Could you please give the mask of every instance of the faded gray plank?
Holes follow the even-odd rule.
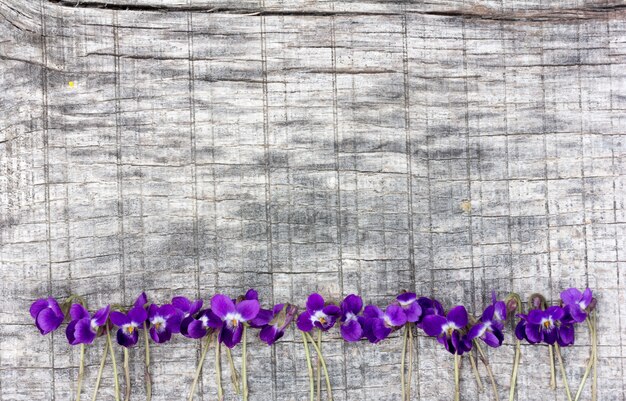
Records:
[[[450,306],[461,302],[478,311],[488,301],[491,290],[545,293],[552,300],[567,286],[596,288],[600,299],[600,400],[624,400],[625,249],[626,49],[626,8],[618,1],[499,2],[297,1],[233,2],[132,0],[98,1],[0,1],[0,280],[0,400],[71,399],[79,352],[70,348],[61,332],[42,340],[25,312],[34,297],[83,293],[93,307],[108,302],[129,302],[143,289],[159,303],[176,294],[207,297],[219,290],[235,295],[254,285],[267,303],[292,300],[302,305],[307,294],[315,289],[334,301],[354,291],[381,305],[403,288],[437,296]],[[335,332],[324,344],[337,400],[399,400],[399,338],[377,345],[343,344]],[[291,400],[307,398],[307,375],[298,334],[290,331],[273,350],[253,341],[249,358],[252,400]],[[154,401],[177,399],[188,390],[200,348],[191,342],[178,339],[153,351]],[[420,337],[413,389],[422,400],[447,399],[452,389],[451,359],[432,339]],[[546,391],[548,372],[544,349],[525,346],[518,400],[565,399]],[[489,355],[504,398],[513,354],[510,337],[505,347]],[[578,383],[587,356],[585,331],[581,330],[578,344],[565,352],[571,383]],[[85,394],[90,394],[101,352],[101,343],[89,349]],[[135,399],[142,399],[142,347],[132,351]],[[462,367],[466,399],[491,400],[489,391],[478,395],[468,366]],[[213,364],[208,361],[199,399],[214,398]],[[112,396],[112,375],[107,370],[102,392]]]

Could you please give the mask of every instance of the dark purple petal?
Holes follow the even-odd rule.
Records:
[[[559,306],[552,306],[547,308],[545,312],[549,316],[555,321],[561,320],[563,317],[565,313],[563,309]]]
[[[406,292],[401,294],[396,297],[397,301],[399,302],[401,306],[407,306],[417,301],[417,297],[415,293],[410,292]]]
[[[241,315],[243,322],[251,320],[255,318],[259,312],[260,308],[259,302],[256,300],[244,300],[235,305],[237,311]]]
[[[36,318],[35,324],[40,331],[42,335],[44,335],[55,330],[60,326],[64,319],[64,316],[61,314],[60,316],[54,312],[52,308],[45,308],[39,312]]]
[[[360,296],[353,294],[349,294],[341,303],[341,309],[344,315],[348,313],[351,313],[357,316],[361,311],[363,307],[363,302]]]
[[[561,292],[560,297],[564,304],[568,305],[573,304],[577,304],[582,298],[583,294],[576,288],[570,288]]]
[[[386,339],[392,331],[392,329],[387,327],[382,319],[373,319],[374,323],[372,327],[374,334],[378,340],[377,342]]]
[[[155,304],[150,304],[147,311],[149,320],[152,321],[158,314],[158,306]]]
[[[179,326],[180,332],[181,334],[186,337],[190,337],[188,329],[189,329],[189,325],[194,321],[196,321],[197,320],[192,317],[194,316],[189,316],[185,318],[180,322],[180,328]]]
[[[558,334],[557,332],[559,344],[562,346],[568,346],[573,344],[575,339],[575,333],[573,325],[563,325],[558,328]]]
[[[502,321],[506,320],[507,313],[506,309],[506,305],[504,301],[499,301],[495,303],[494,304],[494,317],[498,320]]]
[[[460,305],[453,308],[448,312],[447,316],[447,320],[454,323],[458,328],[462,328],[466,326],[468,322],[468,315],[466,310],[464,306]]]
[[[195,314],[202,308],[203,304],[203,300],[199,299],[191,303],[189,310],[187,312],[188,314],[193,315]]]
[[[481,316],[480,320],[484,322],[488,322],[492,321],[494,316],[495,310],[495,306],[493,305],[489,305],[484,311]]]
[[[206,327],[204,327],[201,321],[191,319],[188,324],[187,329],[188,338],[189,337],[196,339],[204,337],[207,334],[208,330]]]
[[[336,319],[334,315],[327,315],[326,319],[325,317],[325,322],[323,323],[319,320],[314,322],[314,326],[315,326],[323,331],[326,331],[333,327],[336,321]]]
[[[525,331],[525,322],[524,320],[520,320],[516,326],[515,330],[515,334],[518,340],[523,340],[526,338]]]
[[[282,336],[282,332],[280,332],[276,326],[272,325],[266,325],[260,330],[259,337],[260,339],[269,345],[272,345],[276,340]]]
[[[406,317],[408,322],[417,322],[422,314],[422,310],[420,305],[416,302],[414,302],[407,306],[408,307],[403,307]]]
[[[49,299],[39,299],[35,301],[34,301],[30,308],[30,312],[32,319],[36,319],[37,315],[44,309],[48,308],[49,306]]]
[[[191,306],[191,301],[187,298],[183,296],[177,296],[172,298],[172,300],[171,304],[176,308],[186,313],[190,312]]]
[[[531,323],[527,323],[525,326],[525,338],[531,343],[538,343],[542,341],[543,337],[540,325]]]
[[[587,314],[582,310],[578,304],[570,304],[565,306],[566,315],[571,318],[572,321],[577,322],[583,322],[587,318]]]
[[[321,310],[327,315],[336,317],[340,315],[341,315],[341,310],[338,306],[331,304],[326,306]]]
[[[249,321],[250,327],[256,328],[260,328],[268,324],[273,318],[275,314],[273,310],[260,309],[258,313],[255,318]]]
[[[386,322],[384,323],[390,324],[395,327],[399,327],[403,325],[407,322],[407,318],[402,307],[398,305],[392,304],[387,307],[385,311]]]
[[[172,316],[176,315],[177,311],[175,307],[173,305],[169,304],[165,304],[158,308],[158,315],[161,316],[166,319]]]
[[[90,317],[89,313],[86,308],[82,305],[77,303],[75,303],[71,305],[69,312],[70,315],[72,320],[79,320],[84,318],[88,318]]]
[[[381,319],[385,316],[384,315],[383,311],[381,309],[374,305],[368,305],[364,308],[363,315],[364,317],[369,318],[374,318]]]
[[[534,309],[529,311],[527,318],[528,322],[534,325],[539,325],[541,324],[543,319],[547,318],[547,313],[544,311],[538,309]]]
[[[311,314],[307,311],[305,311],[298,316],[297,323],[297,327],[302,331],[306,332],[310,332],[313,328],[313,324],[311,320]]]
[[[160,331],[155,329],[155,327],[152,327],[149,329],[151,338],[157,343],[163,343],[169,341],[171,337],[171,331],[166,328],[166,329]]]
[[[450,341],[452,346],[447,349],[452,353],[456,353],[460,355],[464,354],[463,353],[462,340],[458,331],[453,331],[452,336],[451,334]]]
[[[543,339],[546,343],[551,345],[555,343],[557,339],[557,330],[558,329],[554,328],[551,330],[547,330],[543,332]]]
[[[481,337],[486,344],[491,347],[497,348],[497,347],[501,346],[502,342],[495,334],[489,331],[486,331],[482,337]]]
[[[445,317],[438,315],[429,315],[424,318],[423,323],[423,329],[426,334],[430,336],[439,336],[443,331],[442,327],[447,323],[447,319]]]
[[[212,297],[211,302],[211,309],[214,314],[223,320],[228,313],[232,313],[236,311],[235,305],[230,298],[222,294],[217,294]]]
[[[127,348],[134,346],[138,341],[138,330],[133,330],[132,334],[128,337],[121,328],[117,331],[117,333],[116,338],[119,345],[123,346]]]
[[[325,302],[323,298],[320,294],[315,293],[311,293],[313,294],[310,294],[307,300],[306,307],[308,311],[312,314],[317,311],[322,310],[324,307]]]
[[[219,340],[225,345],[229,348],[232,348],[238,344],[241,340],[243,329],[243,324],[238,324],[235,328],[231,328],[225,324],[222,329],[220,333]]]
[[[105,307],[100,309],[93,315],[92,319],[97,326],[103,326],[106,322],[108,318],[110,309],[110,304]]]
[[[357,320],[351,320],[340,326],[341,336],[347,341],[352,342],[358,341],[362,338],[363,334],[363,330],[360,324]]]
[[[89,318],[85,318],[77,321],[74,332],[75,342],[77,344],[91,344],[96,337],[96,333],[92,330],[91,326],[91,322]]]
[[[134,305],[134,307],[138,307],[136,306],[143,307],[147,302],[147,297],[144,291],[138,297],[135,302]]]
[[[583,293],[582,296],[581,302],[581,306],[583,309],[587,309],[587,308],[590,304],[593,298],[592,291],[588,288],[586,288]]]
[[[73,320],[68,323],[68,324],[66,328],[66,337],[70,345],[74,345],[77,344],[75,334],[75,327],[78,321],[77,320]]]
[[[244,296],[245,300],[257,300],[258,302],[258,293],[257,291],[253,289],[249,289]]]
[[[118,311],[114,311],[110,313],[110,321],[115,325],[119,327],[120,327],[131,322],[131,319],[125,314]]]
[[[219,316],[216,315],[211,309],[207,309],[204,315],[207,317],[207,321],[206,325],[209,327],[216,329],[217,328],[221,328],[223,324],[223,323]]]
[[[137,307],[133,307],[128,313],[128,317],[132,320],[131,321],[139,325],[139,326],[144,323],[143,322],[147,320],[148,316],[148,315],[145,309],[141,306],[135,306]]]

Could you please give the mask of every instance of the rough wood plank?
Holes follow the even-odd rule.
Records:
[[[0,295],[0,400],[70,400],[78,364],[78,350],[69,348],[62,332],[43,340],[31,326],[27,304],[44,294],[84,293],[91,305],[130,301],[142,289],[159,303],[178,293],[205,298],[219,290],[235,295],[254,285],[265,301],[293,300],[300,303],[314,289],[335,300],[354,291],[381,305],[403,287],[439,297],[449,306],[461,302],[478,311],[488,300],[490,291],[541,291],[554,300],[565,286],[595,287],[600,297],[600,400],[624,400],[625,283],[626,185],[626,9],[622,1],[494,1],[478,2],[320,1],[210,2],[202,0],[29,1],[0,0]],[[335,334],[324,344],[337,400],[399,400],[399,338],[377,346],[342,344]],[[297,333],[290,331],[274,349],[251,344],[250,389],[255,400],[301,400],[307,397],[306,369]],[[190,385],[200,347],[179,339],[154,351],[154,401],[178,399]],[[414,378],[416,396],[423,400],[447,399],[452,389],[451,359],[430,339],[421,337]],[[545,350],[524,346],[518,400],[565,399],[548,391]],[[489,355],[504,397],[513,353],[509,339],[504,348]],[[565,353],[570,379],[577,384],[587,352],[584,330],[577,345]],[[133,351],[134,399],[143,399],[141,348]],[[90,394],[101,350],[100,343],[88,351],[86,394]],[[490,393],[477,394],[468,366],[463,367],[465,399],[490,400]],[[199,399],[214,399],[213,363],[207,363]],[[112,396],[112,375],[107,370],[102,392]]]

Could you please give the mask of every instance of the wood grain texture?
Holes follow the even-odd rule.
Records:
[[[67,346],[62,331],[42,339],[32,326],[26,309],[35,297],[84,294],[92,308],[110,301],[128,303],[143,289],[158,303],[176,294],[206,298],[217,291],[235,295],[255,286],[266,303],[290,300],[302,305],[307,293],[317,290],[335,302],[353,291],[382,306],[403,288],[438,297],[449,307],[461,302],[478,311],[490,300],[490,291],[542,292],[554,302],[563,288],[591,286],[599,295],[599,400],[626,400],[624,350],[626,335],[626,3],[610,0],[404,2],[379,0],[328,1],[243,0],[0,0],[0,400],[70,400],[80,352]],[[399,400],[399,336],[379,345],[343,344],[335,332],[324,343],[336,400]],[[251,400],[307,400],[307,372],[298,333],[291,331],[272,349],[252,340],[249,358]],[[154,400],[177,400],[187,393],[201,348],[191,341],[178,339],[153,351]],[[413,379],[415,400],[441,400],[453,397],[452,359],[433,340],[420,335]],[[517,400],[565,400],[564,394],[548,391],[547,350],[524,345]],[[573,387],[579,383],[587,356],[587,334],[581,328],[577,345],[563,352]],[[505,346],[489,356],[505,398],[514,349],[508,335]],[[133,400],[144,399],[142,347],[132,350]],[[88,350],[84,399],[91,395],[103,343]],[[462,365],[464,399],[491,401],[490,391],[478,395],[469,367]],[[208,360],[197,400],[215,400],[214,367]],[[106,369],[101,399],[112,399],[112,373]],[[233,399],[225,364],[227,400]]]

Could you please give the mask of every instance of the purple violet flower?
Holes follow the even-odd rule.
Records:
[[[407,319],[407,322],[414,323],[419,321],[422,314],[422,308],[417,300],[416,294],[411,292],[404,292],[396,297],[398,303],[403,309]]]
[[[376,343],[388,337],[391,332],[407,323],[407,318],[401,306],[393,304],[388,306],[384,312],[381,309],[374,305],[370,305],[366,306],[363,313],[364,331],[365,335],[371,343]]]
[[[501,346],[504,339],[503,330],[506,317],[506,304],[502,301],[497,301],[495,293],[492,293],[492,304],[487,307],[481,316],[480,321],[471,328],[466,336],[469,341],[479,338],[485,342],[489,346],[495,348]]]
[[[306,310],[298,316],[297,325],[300,330],[306,332],[310,332],[315,327],[316,327],[323,331],[326,331],[333,327],[337,319],[341,312],[341,309],[337,306],[332,304],[325,306],[325,302],[322,296],[316,293],[311,293],[308,298],[306,305]]]
[[[30,310],[31,317],[35,320],[35,324],[42,335],[44,335],[57,329],[61,325],[64,320],[65,316],[58,303],[54,298],[51,297],[46,299],[38,299],[31,305]]]
[[[148,309],[148,321],[150,325],[149,331],[152,339],[157,343],[163,343],[169,341],[171,338],[172,333],[178,333],[180,330],[180,317],[179,313],[175,307],[169,304],[166,304],[159,307],[155,304],[151,304]]]
[[[66,334],[69,344],[73,345],[82,344],[91,344],[97,336],[99,328],[105,325],[109,316],[110,304],[94,313],[93,317],[91,317],[88,311],[80,304],[73,304],[71,307],[69,312],[72,319],[66,329]]]
[[[586,311],[593,299],[592,291],[587,287],[582,294],[577,288],[570,288],[560,293],[560,295],[564,305],[564,309],[574,322],[583,322],[587,317]]]
[[[286,328],[293,320],[297,311],[297,307],[289,304],[276,304],[272,311],[272,319],[265,325],[261,329],[259,335],[260,339],[271,346],[279,339],[283,336]]]
[[[445,316],[444,309],[440,302],[434,299],[429,298],[425,297],[421,297],[416,300],[418,304],[421,308],[422,312],[417,322],[417,326],[420,327],[422,326],[422,323],[426,316],[432,315],[436,315]]]
[[[274,318],[274,312],[272,308],[272,310],[260,308],[258,313],[256,317],[248,322],[249,326],[255,328],[261,328],[268,324]],[[241,300],[253,300],[258,301],[258,292],[253,289],[249,289],[246,293]]]
[[[134,346],[138,340],[138,331],[149,316],[143,306],[136,305],[126,313],[127,314],[117,311],[110,312],[110,319],[113,324],[119,327],[117,334],[117,343],[127,348]]]
[[[177,296],[172,298],[172,306],[180,312],[181,320],[197,313],[201,308],[204,302],[200,299],[193,301],[193,302],[187,298],[183,296]]]
[[[219,336],[219,340],[231,349],[240,342],[243,330],[243,325],[247,322],[255,318],[259,312],[260,306],[258,300],[250,300],[246,299],[241,301],[236,304],[228,297],[221,294],[213,295],[211,302],[211,309],[214,314],[221,319],[223,323]]]
[[[518,315],[521,319],[516,328],[516,336],[520,339],[526,339],[529,343],[534,344],[542,342],[552,345],[558,340],[560,344],[572,344],[574,340],[574,332],[572,324],[562,324],[561,320],[565,315],[564,309],[558,306],[550,306],[546,310],[534,309],[529,311],[528,315]]]
[[[450,353],[461,355],[465,352],[471,350],[471,341],[468,341],[466,337],[462,335],[462,330],[468,323],[468,314],[464,306],[456,306],[450,310],[445,317],[437,314],[429,315],[424,318],[423,323],[423,328],[427,335],[437,337],[438,341],[443,344]]]
[[[180,333],[189,338],[198,339],[207,335],[211,329],[221,328],[223,324],[222,320],[218,317],[209,309],[202,309],[195,318],[192,314],[182,320],[180,328]]]
[[[363,302],[360,296],[353,294],[349,294],[341,303],[341,320],[340,318],[341,325],[340,329],[342,337],[347,341],[352,342],[359,341],[363,336],[363,329],[359,320],[359,315],[363,308]]]

